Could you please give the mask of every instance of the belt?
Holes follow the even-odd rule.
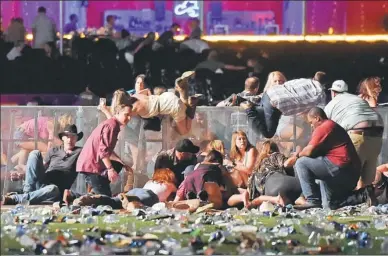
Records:
[[[348,134],[355,134],[367,136],[374,137],[382,137],[384,129],[383,127],[366,127],[368,128],[363,128],[350,130],[349,129]]]

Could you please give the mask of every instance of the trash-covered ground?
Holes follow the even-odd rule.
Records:
[[[365,206],[349,207],[334,211],[327,211],[320,209],[313,209],[302,211],[295,211],[292,207],[278,208],[272,206],[250,210],[239,210],[233,208],[222,211],[208,210],[204,212],[191,214],[185,211],[166,209],[162,202],[151,208],[130,212],[114,211],[109,206],[89,207],[65,207],[55,210],[47,205],[36,208],[20,205],[8,210],[2,209],[1,218],[1,255],[12,254],[87,255],[138,254],[142,255],[153,254],[165,255],[222,254],[226,255],[289,254],[388,254],[388,204],[369,208]]]

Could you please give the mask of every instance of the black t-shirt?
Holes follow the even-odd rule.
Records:
[[[82,148],[80,147],[75,147],[71,154],[67,154],[64,150],[62,145],[57,147],[54,147],[49,150],[44,160],[44,162],[48,164],[46,171],[46,175],[48,180],[52,183],[58,186],[61,190],[70,188],[75,179],[77,175],[76,168],[76,164],[80,153]]]
[[[379,204],[384,204],[388,203],[388,178],[383,175],[382,174],[382,179],[380,183],[376,186],[379,191],[381,191],[381,193],[378,197],[377,195],[377,200]]]
[[[173,41],[174,33],[172,31],[168,30],[169,31],[165,31],[158,39],[157,42],[158,42],[164,46],[166,46],[171,45]]]

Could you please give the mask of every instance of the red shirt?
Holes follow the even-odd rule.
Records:
[[[79,156],[76,169],[78,172],[95,173],[101,174],[107,168],[101,160],[106,157],[110,157],[116,145],[117,141],[118,135],[120,131],[121,124],[113,117],[113,118],[108,119],[95,128],[91,134],[88,138]]]
[[[347,165],[350,163],[356,168],[360,168],[361,163],[353,144],[349,136],[345,130],[338,124],[331,120],[325,120],[322,124],[315,128],[310,141],[309,144],[315,147],[318,156],[325,156],[334,164],[340,167]]]

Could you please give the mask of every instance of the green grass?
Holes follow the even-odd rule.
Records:
[[[98,218],[98,223],[94,225],[90,224],[82,224],[50,223],[47,227],[47,232],[55,237],[59,230],[70,230],[74,236],[75,239],[80,238],[87,232],[87,229],[97,226],[101,230],[107,230],[125,232],[133,232],[134,230],[139,231],[148,227],[154,227],[157,225],[152,221],[143,221],[131,216],[121,216],[118,223],[108,224],[103,222],[103,215]],[[21,246],[17,241],[4,234],[2,228],[1,250],[1,254],[17,254],[20,250]],[[266,217],[257,217],[251,218],[239,217],[250,224],[254,221],[267,227],[272,227],[280,222],[282,218],[276,217],[272,218]],[[186,246],[191,238],[190,234],[182,234],[171,232],[167,233],[152,233],[162,239],[170,237],[179,240],[182,246]],[[300,226],[295,226],[296,233],[280,239],[285,241],[291,239],[300,241],[302,245],[311,246],[307,244],[308,237],[301,232]],[[233,244],[223,244],[217,247],[216,252],[218,254],[237,254],[237,245]],[[380,254],[381,240],[377,240],[373,239],[374,247],[371,249],[360,249],[358,254]],[[348,224],[360,221],[369,221],[373,218],[369,216],[360,216],[362,217],[346,218],[344,219],[338,218],[333,219],[341,223]],[[209,237],[205,236],[219,228],[213,225],[205,225],[201,230],[201,236],[203,241],[207,241]],[[377,236],[387,236],[388,232],[371,228],[365,231],[371,234],[373,238]],[[350,240],[342,239],[336,239],[336,245],[341,246],[345,245]],[[287,246],[277,246],[277,248],[285,253],[292,253],[287,248]],[[301,224],[305,224],[314,219],[314,215],[310,220],[301,219]],[[265,248],[271,248],[271,242],[265,242]],[[327,242],[322,238],[320,242],[324,246]],[[328,235],[331,233],[326,231],[324,235]],[[193,216],[189,218],[192,220],[197,217]],[[276,238],[271,241],[279,240]],[[40,225],[38,224],[29,224],[32,225]]]

